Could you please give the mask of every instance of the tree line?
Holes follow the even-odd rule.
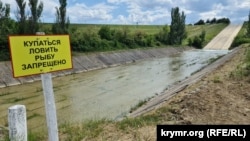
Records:
[[[222,18],[218,19],[214,18],[212,20],[208,19],[207,19],[205,23],[205,20],[201,19],[195,23],[193,24],[195,25],[199,25],[212,24],[216,24],[221,23],[230,24],[230,22],[231,22],[229,18]]]
[[[90,28],[86,31],[82,33],[74,33],[78,36],[72,36],[71,42],[73,50],[78,51],[100,51],[120,49],[130,49],[148,47],[158,46],[165,45],[181,45],[183,40],[187,37],[185,22],[186,15],[177,7],[171,9],[171,26],[166,25],[156,34],[151,34],[143,32],[138,30],[132,33],[129,28],[126,26],[120,29],[113,29],[108,25],[103,25],[98,32],[95,32]]]

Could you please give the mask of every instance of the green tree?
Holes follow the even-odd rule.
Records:
[[[28,32],[32,34],[34,34],[39,31],[39,20],[41,16],[43,9],[43,2],[40,2],[38,5],[38,0],[29,0],[29,4],[31,13],[31,16],[29,18],[29,23],[28,25],[30,30]]]
[[[15,21],[10,18],[10,4],[6,4],[4,5],[1,1],[1,0],[0,1],[0,39],[1,37],[0,41],[0,45],[3,42],[7,44],[7,36],[10,34],[15,32]]]
[[[25,11],[26,6],[26,2],[23,0],[16,0],[17,5],[18,7],[16,17],[17,17],[18,25],[18,34],[23,34],[27,33],[27,27],[26,16],[27,18]]]
[[[209,24],[210,24],[210,19],[207,19],[206,23]]]
[[[249,37],[250,37],[250,12],[249,12],[247,25],[247,29],[246,36]]]
[[[219,19],[215,22],[217,23],[221,23],[230,24],[230,19],[228,18],[223,18]]]
[[[195,25],[205,25],[205,21],[201,19],[199,21],[194,24]]]
[[[15,24],[14,19],[13,21],[10,17],[10,4],[5,4],[5,7],[4,5],[0,0],[0,32],[1,38],[6,38],[5,41],[7,38],[8,34],[13,33],[15,28]]]
[[[183,42],[181,41],[186,38],[185,20],[186,17],[183,11],[181,14],[178,7],[175,8],[172,8],[171,13],[171,19],[172,19],[170,27],[169,39],[169,43],[172,45],[179,45]]]
[[[60,5],[59,9],[57,6],[56,9],[56,20],[52,27],[52,32],[56,34],[67,34],[68,32],[69,25],[70,23],[69,18],[70,17],[66,18],[66,14],[67,0],[59,0]]]
[[[217,23],[217,19],[215,18],[214,18],[209,22],[212,24],[213,24]]]
[[[0,60],[9,60],[8,42],[8,35],[14,33],[15,31],[15,21],[10,18],[10,4],[6,4],[4,5],[1,0],[0,1]]]

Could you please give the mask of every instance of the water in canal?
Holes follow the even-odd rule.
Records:
[[[125,115],[129,112],[130,108],[137,104],[139,101],[147,99],[161,93],[164,90],[176,82],[184,79],[208,64],[211,60],[229,52],[227,51],[217,51],[191,50],[174,56],[170,58],[157,58],[140,61],[131,64],[87,72],[54,78],[53,81],[57,112],[57,116],[59,124],[66,122],[80,122],[87,119],[99,119],[101,118],[116,119]],[[41,85],[40,81],[33,83],[9,87],[0,89],[0,125],[7,126],[7,111],[8,107],[18,104],[25,104],[27,111],[28,125],[29,129],[40,129],[46,127],[46,123],[44,107],[44,102]]]

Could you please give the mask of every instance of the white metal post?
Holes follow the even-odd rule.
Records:
[[[57,120],[56,109],[55,101],[54,97],[53,86],[51,73],[43,73],[45,74],[41,74],[41,78],[43,90],[45,106],[46,118],[48,131],[48,135],[49,141],[59,141],[58,132]],[[37,32],[36,35],[45,35],[45,33],[43,32]]]
[[[10,141],[27,141],[27,128],[26,109],[24,105],[15,105],[10,107],[9,107],[8,111],[8,115],[9,133],[9,137]]]
[[[44,73],[46,74],[41,74],[41,78],[42,82],[43,90],[45,105],[46,116],[47,124],[48,131],[49,141],[57,141],[59,140],[58,135],[57,117],[56,113],[56,109],[54,97],[53,87],[51,73]]]

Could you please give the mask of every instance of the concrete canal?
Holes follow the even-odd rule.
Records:
[[[80,122],[87,119],[95,119],[106,118],[115,120],[128,114],[129,110],[139,102],[158,95],[173,84],[188,77],[202,68],[209,64],[212,60],[228,53],[228,51],[215,51],[211,50],[207,51],[203,50],[188,50],[170,57],[158,58],[153,58],[124,65],[97,70],[90,71],[82,73],[69,75],[61,77],[57,77],[53,79],[53,84],[56,102],[57,114],[59,124],[66,122]],[[8,107],[18,104],[24,104],[27,109],[28,125],[29,129],[44,129],[46,126],[43,95],[40,81],[36,81],[36,82],[2,88],[0,90],[0,125],[7,126],[7,111]]]

